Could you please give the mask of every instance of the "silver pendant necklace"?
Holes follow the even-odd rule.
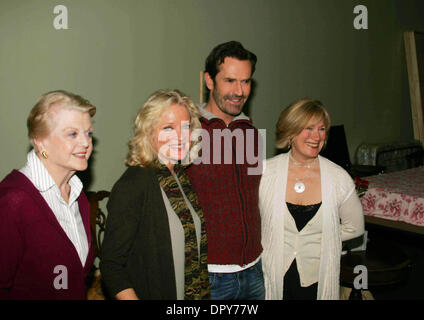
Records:
[[[312,172],[309,169],[305,176],[301,178],[295,177],[294,177],[297,182],[295,183],[294,188],[295,192],[298,193],[302,193],[306,190],[306,186],[305,185],[302,181],[309,177]],[[290,158],[295,165],[300,167],[304,167],[308,169],[312,168],[315,165],[316,161],[319,158],[315,158],[313,162],[307,165],[304,165],[298,162],[292,157],[291,152],[290,151],[289,156]]]
[[[302,193],[304,192],[306,188],[303,182],[298,182],[294,185],[294,189],[296,193]]]

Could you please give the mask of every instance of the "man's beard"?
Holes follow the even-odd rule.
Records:
[[[213,97],[217,106],[222,112],[231,116],[236,116],[240,114],[242,110],[247,98],[244,94],[240,96],[236,95],[219,96],[219,92],[213,91]],[[227,101],[225,101],[229,99],[237,99],[241,100],[239,105],[234,105],[230,103]]]

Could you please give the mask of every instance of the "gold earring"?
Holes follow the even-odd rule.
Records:
[[[42,151],[41,154],[43,157],[43,158],[47,159],[48,157],[47,153],[45,152],[47,151]]]

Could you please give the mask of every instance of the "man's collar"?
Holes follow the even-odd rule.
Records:
[[[213,119],[220,119],[218,116],[211,112],[205,109],[206,105],[206,103],[202,103],[204,104],[201,104],[199,109],[200,109],[202,117],[203,117],[209,121]],[[234,118],[231,122],[238,120],[245,120],[250,121],[250,118],[247,116],[242,112]]]

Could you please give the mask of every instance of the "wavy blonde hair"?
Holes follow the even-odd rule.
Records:
[[[324,123],[326,131],[326,142],[327,140],[331,122],[329,114],[320,101],[306,98],[302,98],[292,103],[285,109],[281,113],[276,126],[276,147],[280,149],[289,149],[291,146],[291,142],[294,137],[301,133],[302,130],[307,126],[312,118],[318,122],[324,119]]]
[[[87,112],[92,118],[96,112],[96,107],[90,104],[90,102],[84,98],[80,96],[64,90],[55,90],[47,93],[41,96],[31,111],[27,119],[28,136],[32,143],[35,138],[43,138],[49,135],[54,126],[50,111],[52,107],[57,105],[63,108],[85,112]]]
[[[134,136],[128,144],[129,148],[125,163],[129,166],[134,166],[149,167],[157,158],[157,152],[154,147],[154,143],[153,139],[155,130],[163,113],[172,105],[180,105],[186,108],[190,116],[190,133],[201,128],[200,119],[200,113],[199,109],[194,103],[189,96],[175,89],[176,90],[159,90],[153,93],[147,100],[141,108],[135,119],[134,128]],[[195,147],[200,141],[190,141],[189,163],[193,161],[198,151]]]

